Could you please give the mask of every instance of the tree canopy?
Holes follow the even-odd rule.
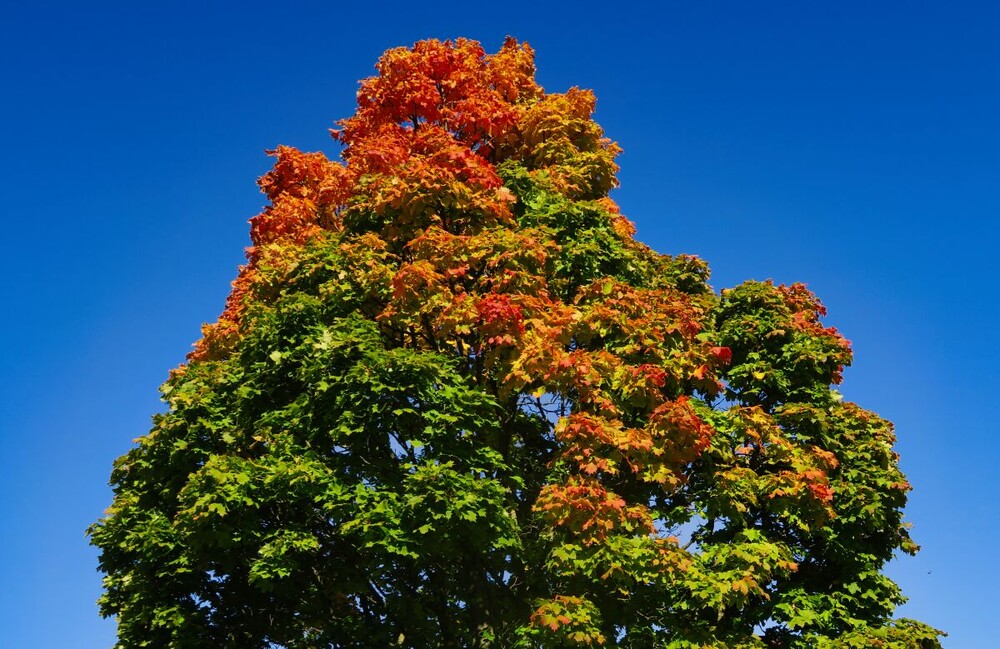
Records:
[[[106,577],[101,612],[118,618],[119,647],[321,648],[450,647],[939,647],[939,632],[919,622],[891,617],[904,596],[882,570],[895,553],[916,551],[901,515],[910,486],[898,467],[892,425],[833,390],[852,357],[848,340],[823,322],[824,306],[805,286],[752,281],[715,293],[706,263],[690,255],[663,255],[644,246],[608,194],[616,184],[618,147],[592,118],[596,97],[584,89],[548,94],[535,81],[532,48],[509,38],[495,55],[466,39],[388,50],[377,64],[377,75],[361,82],[357,111],[331,132],[343,148],[340,161],[279,145],[273,169],[259,181],[270,205],[250,221],[252,243],[223,312],[161,389],[169,408],[112,469],[113,505],[89,531]]]

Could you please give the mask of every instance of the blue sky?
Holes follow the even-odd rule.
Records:
[[[509,33],[536,47],[539,80],[550,92],[585,86],[598,94],[597,120],[624,149],[617,201],[637,224],[639,238],[664,253],[696,253],[711,262],[717,289],[751,278],[806,282],[825,300],[833,323],[855,343],[856,363],[846,374],[845,395],[897,422],[903,466],[915,488],[907,514],[923,552],[889,567],[911,599],[901,612],[949,631],[946,648],[992,647],[1000,570],[993,558],[1000,526],[993,461],[998,456],[996,352],[997,288],[994,262],[1000,212],[1000,11],[986,3],[865,2],[807,3],[666,2],[641,12],[624,3],[399,4],[298,2],[42,3],[12,4],[0,22],[2,178],[2,296],[0,386],[0,647],[108,647],[114,626],[96,615],[100,579],[83,531],[111,501],[106,483],[113,459],[149,428],[149,416],[161,407],[156,388],[220,309],[248,241],[246,220],[264,204],[254,182],[270,165],[263,151],[280,143],[336,154],[326,128],[352,112],[357,79],[370,75],[381,51],[428,37],[472,37],[494,51]]]

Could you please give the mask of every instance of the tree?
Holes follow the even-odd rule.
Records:
[[[251,221],[252,244],[223,313],[161,389],[170,408],[113,468],[114,505],[89,531],[106,577],[101,611],[118,619],[119,647],[634,647],[938,647],[938,630],[890,615],[904,597],[880,570],[896,551],[915,552],[901,514],[910,487],[896,465],[891,424],[833,391],[852,355],[847,340],[821,322],[824,306],[803,286],[751,281],[717,295],[707,284],[708,267],[694,256],[663,256],[640,243],[612,200],[618,148],[592,119],[595,97],[585,89],[546,94],[534,80],[533,51],[511,39],[490,56],[476,42],[460,39],[389,50],[361,86],[356,114],[338,123],[342,163],[284,146],[274,149],[275,165],[259,182],[271,204]]]

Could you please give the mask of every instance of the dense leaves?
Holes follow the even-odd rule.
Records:
[[[821,322],[823,306],[804,286],[749,282],[716,295],[707,285],[708,269],[697,257],[660,255],[634,240],[635,229],[611,201],[618,149],[591,118],[596,100],[590,91],[544,92],[535,81],[532,50],[510,39],[492,56],[473,41],[427,41],[387,52],[358,92],[358,111],[333,133],[344,148],[341,162],[281,145],[274,168],[259,182],[270,203],[251,223],[252,245],[222,315],[162,389],[170,408],[113,468],[114,503],[90,532],[106,577],[101,611],[118,619],[119,647],[497,647],[937,647],[939,632],[918,622],[890,618],[903,595],[880,570],[895,553],[916,551],[901,516],[909,486],[898,469],[891,425],[833,391],[851,357],[847,340]]]

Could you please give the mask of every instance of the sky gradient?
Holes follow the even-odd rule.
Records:
[[[162,408],[156,388],[220,311],[248,240],[247,220],[264,206],[254,181],[271,165],[263,151],[280,143],[338,154],[326,130],[353,112],[356,87],[385,49],[425,38],[471,37],[495,52],[508,33],[535,47],[539,82],[550,92],[580,85],[598,95],[597,121],[624,148],[616,200],[638,227],[638,238],[662,253],[695,253],[710,262],[716,289],[751,279],[806,282],[828,305],[830,323],[853,341],[856,357],[842,388],[847,397],[897,423],[902,466],[914,487],[907,513],[923,552],[889,566],[911,600],[900,612],[950,632],[945,648],[993,647],[1000,569],[993,558],[1000,526],[994,461],[999,452],[995,330],[1000,311],[994,263],[1000,231],[1000,10],[985,3],[776,3],[668,2],[642,12],[623,3],[353,4],[310,2],[116,3],[39,3],[9,7],[0,25],[4,98],[0,106],[3,245],[0,389],[0,599],[0,647],[109,647],[115,628],[96,614],[101,579],[83,531],[111,501],[107,482],[112,462],[149,428],[149,416]]]

